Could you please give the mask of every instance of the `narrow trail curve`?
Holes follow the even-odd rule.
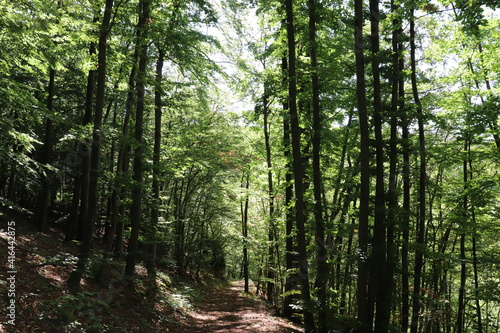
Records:
[[[283,333],[288,332],[297,333],[304,332],[299,327],[295,326],[284,319],[272,315],[272,311],[262,302],[244,296],[243,291],[243,281],[232,282],[228,287],[214,289],[207,292],[198,308],[191,313],[191,317],[181,326],[177,332],[196,333],[250,333],[255,332],[278,333]]]

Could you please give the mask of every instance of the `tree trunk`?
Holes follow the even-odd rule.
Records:
[[[426,170],[426,150],[424,124],[422,104],[421,104],[417,87],[415,50],[416,52],[415,39],[415,32],[414,9],[410,10],[410,47],[411,69],[411,78],[412,92],[417,111],[418,123],[419,151],[419,158],[420,162],[419,169],[419,207],[417,231],[417,245],[415,253],[414,280],[413,300],[412,304],[413,308],[411,324],[411,333],[417,333],[419,324],[419,316],[421,305],[421,298],[420,294],[422,286],[421,282],[423,265],[423,260],[425,248],[426,204],[426,179],[427,175]]]
[[[477,333],[483,333],[483,328],[482,313],[480,301],[478,293],[479,293],[479,278],[478,259],[477,255],[476,234],[477,233],[476,226],[476,221],[474,207],[472,205],[471,210],[472,220],[474,227],[472,239],[472,249],[473,263],[474,277],[475,299],[476,313],[477,325],[477,329],[478,329]]]
[[[152,243],[150,246],[147,261],[147,268],[151,276],[155,276],[156,248],[157,250],[156,237],[156,230],[159,220],[159,208],[161,203],[160,196],[160,158],[161,154],[162,104],[162,83],[164,59],[164,52],[160,47],[158,50],[158,57],[156,65],[156,72],[155,105],[154,143],[153,152],[153,175],[152,190],[153,204],[151,210],[151,223],[150,240]]]
[[[463,198],[463,207],[462,211],[463,219],[461,224],[459,227],[460,233],[460,259],[461,261],[460,282],[458,300],[458,305],[456,325],[456,332],[460,333],[464,332],[465,327],[465,307],[466,285],[467,270],[466,263],[466,236],[468,221],[468,217],[469,199],[468,194],[465,194]],[[466,193],[469,187],[468,170],[468,161],[467,154],[469,150],[469,133],[465,133],[464,150],[463,173],[464,193]]]
[[[50,203],[50,196],[52,172],[47,168],[46,173],[43,177],[41,187],[39,194],[36,218],[36,223],[39,231],[45,232],[48,221],[48,215]],[[45,128],[45,133],[43,153],[41,161],[45,166],[49,166],[52,162],[53,140],[53,122],[50,115],[46,119]],[[55,92],[55,77],[56,71],[52,69],[49,74],[48,94],[47,103],[47,109],[50,114],[53,112],[53,103]]]
[[[274,249],[275,244],[274,233],[274,194],[273,181],[272,162],[271,151],[270,136],[269,132],[270,130],[268,118],[269,118],[270,110],[268,106],[268,98],[267,96],[268,92],[267,83],[264,83],[264,94],[262,102],[263,104],[263,126],[265,143],[267,171],[268,187],[269,220],[268,227],[268,246],[267,277],[267,299],[270,303],[274,303],[274,290],[275,286],[274,282],[275,276]]]
[[[77,235],[77,231],[83,229],[80,218],[80,214],[87,214],[88,207],[88,203],[83,203],[82,200],[88,201],[88,187],[90,167],[90,153],[89,148],[86,142],[79,142],[77,159],[75,167],[77,174],[74,181],[74,188],[73,197],[70,214],[66,231],[65,240],[69,241],[76,238],[81,240],[83,237],[83,231]],[[89,125],[92,121],[95,83],[96,79],[96,69],[91,69],[88,73],[87,80],[85,106],[85,110],[82,125],[85,126]],[[93,41],[89,48],[89,54],[91,57],[96,54],[96,46]],[[96,16],[93,21],[97,22]],[[83,221],[86,221],[86,217]]]
[[[250,183],[249,181],[250,171],[248,171],[246,176],[245,183],[245,197],[244,204],[242,208],[242,223],[243,247],[243,269],[244,283],[245,281],[244,288],[244,292],[249,294],[249,270],[248,247],[248,220],[249,198],[249,189]]]
[[[292,292],[297,289],[298,282],[298,278],[296,274],[291,272],[297,267],[297,259],[294,235],[294,221],[293,212],[291,206],[293,198],[292,172],[292,168],[290,163],[291,159],[290,148],[290,128],[288,110],[288,103],[284,101],[283,106],[283,147],[286,163],[285,184],[286,182],[285,192],[286,246],[286,264],[287,276],[285,282],[285,295],[283,301],[283,312],[285,317],[293,321],[294,312],[293,305],[295,298],[294,294]],[[283,65],[285,72],[287,69],[287,65],[286,58],[283,58]]]
[[[16,186],[17,170],[17,166],[13,164],[10,166],[10,170],[9,172],[7,190],[6,194],[7,198],[11,201],[15,201]],[[14,153],[21,153],[21,148],[16,143],[13,148]],[[0,179],[0,184],[3,184],[5,182],[4,179]],[[2,194],[5,195],[4,189],[2,186]],[[0,167],[0,169],[5,170],[5,168],[4,167]],[[14,119],[17,119],[17,116],[14,116]]]
[[[369,310],[370,306],[368,284],[369,279],[368,264],[369,213],[370,195],[370,173],[369,158],[370,154],[369,139],[370,141],[367,108],[364,58],[363,35],[363,28],[364,24],[363,13],[363,0],[355,0],[355,18],[354,22],[355,36],[356,83],[356,91],[360,133],[360,201],[359,206],[358,247],[357,252],[358,258],[357,295],[358,317],[361,326],[359,332],[369,332],[372,328],[373,313]]]
[[[483,328],[482,313],[480,301],[478,293],[479,293],[479,271],[478,267],[477,246],[476,236],[477,234],[477,224],[475,210],[475,206],[472,204],[470,208],[470,213],[472,220],[473,229],[472,238],[472,259],[474,275],[475,301],[477,322],[477,333],[483,333]],[[469,177],[472,182],[473,177],[472,158],[470,152],[470,140],[469,142],[467,153],[469,166]]]
[[[382,123],[383,119],[381,97],[380,66],[379,54],[380,44],[379,28],[380,14],[378,0],[370,0],[371,42],[372,71],[373,79],[373,114],[375,138],[376,156],[376,183],[374,225],[372,270],[370,276],[370,287],[369,295],[376,294],[370,297],[376,297],[375,332],[387,332],[389,323],[391,306],[388,302],[390,299],[391,287],[387,280],[386,243],[386,220],[384,172],[384,145],[382,131]],[[371,308],[371,301],[369,301],[369,312],[373,311]]]
[[[137,31],[137,45],[140,45],[138,71],[136,88],[137,92],[137,101],[135,117],[135,135],[136,147],[134,151],[133,178],[134,183],[132,189],[132,203],[130,208],[131,224],[131,232],[129,240],[124,277],[126,281],[131,282],[130,286],[133,286],[135,267],[137,256],[140,227],[142,215],[142,195],[143,173],[143,162],[144,146],[143,137],[145,94],[145,87],[148,43],[146,38],[147,21],[150,14],[150,0],[141,0],[139,3],[139,17]]]
[[[391,107],[392,112],[390,126],[389,174],[388,195],[388,201],[386,235],[386,254],[385,281],[381,281],[386,287],[384,291],[385,295],[379,295],[379,299],[382,304],[377,303],[377,315],[379,318],[379,331],[383,330],[388,331],[391,317],[392,303],[392,297],[394,290],[394,254],[398,250],[395,246],[394,231],[397,220],[398,202],[396,178],[397,174],[398,156],[397,138],[398,117],[397,117],[400,106],[399,99],[399,77],[401,73],[399,58],[399,29],[397,28],[399,21],[394,18],[393,25],[394,29],[392,39],[393,58],[392,59],[393,74],[392,78]],[[394,14],[398,7],[391,3],[392,11]]]
[[[402,119],[401,124],[402,135],[403,171],[403,195],[402,230],[401,261],[401,275],[402,301],[401,312],[401,329],[402,333],[406,333],[409,327],[410,307],[410,303],[409,298],[410,294],[409,275],[409,258],[408,260],[409,246],[410,216],[411,203],[410,186],[410,154],[409,139],[409,119],[405,106],[404,76],[400,75],[398,80],[399,88],[398,92],[400,103],[400,110]],[[404,57],[399,57],[399,71],[404,70]],[[404,50],[402,41],[399,39],[398,46],[399,55],[403,54]],[[402,31],[400,28],[399,35],[402,36]]]
[[[313,124],[312,145],[313,153],[312,160],[314,195],[314,214],[316,231],[315,232],[316,247],[317,275],[315,283],[319,303],[318,326],[318,332],[328,332],[327,322],[328,308],[326,290],[328,271],[325,241],[325,227],[323,217],[322,193],[321,158],[321,132],[322,128],[321,115],[319,96],[319,84],[316,37],[317,4],[315,0],[308,0],[309,20],[309,34],[311,65],[312,106],[313,118]]]
[[[110,256],[113,251],[116,256],[121,257],[123,252],[123,245],[124,241],[123,237],[124,225],[125,205],[119,203],[121,198],[125,198],[127,190],[122,183],[121,178],[128,173],[129,169],[131,148],[128,143],[122,142],[121,141],[117,159],[115,181],[111,198],[111,206],[112,210],[111,217],[111,224],[115,226],[115,238],[111,237],[106,245],[106,249]],[[125,105],[125,114],[122,127],[122,138],[128,137],[130,121],[132,110],[135,104],[135,85],[137,66],[133,65],[129,76],[127,97]],[[136,64],[139,56],[139,47],[136,45],[133,56],[133,63]]]
[[[311,301],[309,279],[305,222],[306,218],[305,214],[304,193],[304,172],[302,164],[301,139],[301,133],[297,108],[297,88],[296,65],[296,52],[293,0],[286,0],[285,3],[286,8],[287,30],[288,58],[288,77],[289,81],[288,88],[288,97],[291,131],[291,140],[293,163],[293,168],[295,195],[295,212],[297,232],[299,265],[299,279],[301,286],[301,293],[304,304],[304,323],[306,332],[314,332],[314,318],[309,308]]]
[[[93,136],[90,163],[90,178],[88,190],[88,214],[85,223],[85,231],[80,250],[79,258],[76,269],[72,272],[68,280],[68,285],[72,291],[77,291],[90,254],[95,224],[97,216],[98,192],[99,164],[100,157],[102,116],[104,105],[106,77],[107,44],[107,40],[110,30],[110,26],[113,4],[113,0],[106,0],[103,18],[99,34],[98,51],[97,86],[96,95],[96,103],[93,127]]]

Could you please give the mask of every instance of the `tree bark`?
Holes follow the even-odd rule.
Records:
[[[410,182],[410,164],[409,127],[409,118],[405,106],[405,91],[404,85],[405,81],[403,75],[400,75],[398,81],[399,85],[399,89],[398,93],[400,102],[400,110],[402,119],[401,124],[402,138],[403,168],[403,195],[402,230],[401,261],[401,281],[402,287],[401,326],[402,333],[406,333],[409,327],[410,307],[410,302],[409,298],[410,294],[409,275],[409,260],[408,256],[409,250],[410,212],[411,207]],[[401,39],[398,43],[399,56],[404,53],[404,48]],[[404,68],[404,57],[399,57],[399,68],[401,72]],[[402,30],[401,28],[398,35],[402,36]]]
[[[132,178],[134,182],[132,189],[132,203],[130,208],[131,224],[131,231],[127,251],[126,264],[123,278],[133,286],[133,282],[137,257],[138,246],[140,227],[142,215],[142,204],[143,164],[144,147],[143,136],[145,96],[145,87],[148,43],[147,40],[147,23],[150,13],[150,4],[151,0],[141,0],[139,3],[139,17],[137,29],[137,42],[140,46],[136,88],[137,94],[137,101],[135,117],[135,142],[136,146],[134,152],[133,174]]]
[[[131,148],[129,144],[121,141],[117,159],[115,181],[111,198],[111,206],[112,210],[111,217],[111,224],[115,226],[115,237],[109,238],[106,248],[109,253],[114,252],[115,256],[122,257],[124,240],[123,238],[125,205],[119,203],[120,198],[125,198],[127,190],[123,184],[121,178],[128,173],[130,164]],[[136,45],[133,56],[133,65],[129,76],[127,97],[125,105],[125,114],[122,127],[122,138],[126,138],[129,133],[130,120],[136,97],[135,94],[135,85],[137,69],[137,60],[139,56],[139,46]]]
[[[386,246],[386,218],[384,172],[384,145],[382,131],[382,127],[383,117],[382,112],[379,49],[380,51],[380,39],[379,30],[380,14],[378,0],[370,0],[371,42],[372,73],[373,79],[373,115],[375,138],[376,176],[373,249],[372,255],[373,259],[370,278],[369,305],[369,312],[373,311],[371,304],[370,295],[375,292],[377,294],[372,296],[376,298],[375,327],[375,332],[387,332],[390,318],[390,313],[389,294],[391,293],[390,284],[387,283],[387,267],[386,257],[387,253]]]
[[[245,281],[244,288],[244,292],[249,294],[249,269],[248,246],[248,220],[249,198],[249,194],[248,192],[250,185],[249,179],[250,175],[250,171],[248,171],[246,175],[245,184],[245,197],[244,204],[242,208],[242,223],[243,247],[243,269],[244,283]]]
[[[379,327],[376,327],[380,332],[389,330],[392,306],[392,300],[394,289],[394,253],[396,253],[394,229],[397,222],[398,201],[397,190],[397,183],[398,147],[397,148],[398,138],[397,132],[398,122],[398,112],[400,108],[399,97],[399,77],[401,73],[399,57],[400,57],[399,50],[399,19],[393,19],[393,30],[392,43],[393,55],[392,60],[393,74],[391,80],[392,89],[391,96],[391,108],[390,133],[389,156],[389,181],[388,188],[386,238],[385,261],[385,281],[381,281],[385,286],[383,295],[379,294],[377,306],[377,312]],[[392,1],[391,6],[392,13],[395,13],[398,8]]]
[[[477,234],[476,226],[476,222],[474,206],[472,206],[471,209],[472,220],[474,227],[472,239],[472,247],[473,265],[474,277],[475,299],[477,326],[478,333],[483,333],[483,326],[482,313],[480,301],[478,293],[479,291],[479,275],[478,262],[477,249],[476,232]]]
[[[262,99],[263,125],[266,155],[268,190],[269,217],[268,228],[268,249],[267,272],[267,301],[274,304],[274,290],[275,286],[274,282],[275,276],[274,251],[275,242],[274,235],[274,209],[275,211],[274,202],[274,188],[272,166],[273,168],[272,160],[270,138],[270,134],[269,118],[270,112],[268,98],[268,92],[267,83],[264,83],[264,95]]]
[[[297,231],[299,266],[299,272],[298,274],[301,287],[301,295],[304,302],[304,320],[305,332],[314,332],[314,320],[313,315],[309,309],[311,301],[309,279],[305,222],[304,186],[303,182],[304,178],[304,172],[302,164],[301,139],[301,130],[299,124],[299,119],[297,109],[297,88],[296,65],[296,49],[293,0],[285,0],[287,31],[288,57],[288,97],[291,132],[291,140],[293,163],[293,168],[295,195],[295,214]]]
[[[95,224],[97,218],[98,190],[99,168],[100,152],[102,136],[101,129],[104,104],[106,79],[107,40],[111,27],[110,27],[113,4],[113,0],[106,0],[103,18],[99,34],[98,51],[97,85],[96,96],[96,102],[93,126],[93,135],[91,151],[90,166],[88,200],[88,210],[87,221],[85,221],[85,231],[80,250],[79,258],[76,269],[72,272],[68,280],[68,285],[72,291],[77,291],[90,254]]]
[[[412,301],[413,308],[411,324],[411,333],[417,333],[419,324],[419,315],[421,307],[421,295],[422,282],[421,284],[425,248],[426,206],[426,179],[427,175],[426,166],[426,149],[424,125],[423,112],[422,105],[420,100],[417,86],[416,71],[416,61],[415,54],[416,50],[415,39],[415,25],[414,10],[410,9],[410,47],[411,69],[411,80],[412,92],[417,111],[418,123],[419,151],[419,207],[417,231],[417,247],[415,252],[414,279],[413,302]]]
[[[50,201],[50,196],[52,171],[47,168],[45,176],[43,175],[41,187],[39,194],[36,218],[36,223],[39,231],[44,232],[47,226]],[[45,166],[49,166],[52,162],[53,140],[53,122],[50,114],[45,121],[45,133],[43,153],[41,161]],[[55,79],[56,71],[52,68],[49,73],[48,95],[47,100],[47,109],[49,113],[53,113],[53,103],[55,92]]]
[[[286,237],[286,263],[287,275],[285,283],[285,294],[283,302],[283,312],[285,317],[291,320],[295,318],[293,318],[294,311],[292,306],[295,298],[292,291],[297,289],[298,279],[296,273],[292,273],[297,266],[297,259],[295,241],[293,236],[294,232],[294,221],[293,212],[291,206],[293,199],[293,187],[292,168],[290,163],[291,159],[290,148],[290,129],[288,109],[288,102],[283,102],[283,148],[286,165],[285,181],[286,185],[285,190],[285,203]],[[283,71],[287,71],[287,62],[285,57],[281,66],[285,67]]]
[[[460,333],[464,332],[465,307],[466,287],[467,269],[466,262],[467,258],[466,255],[466,236],[468,221],[468,217],[469,199],[468,194],[465,194],[463,198],[462,218],[462,222],[459,227],[460,233],[460,257],[461,263],[459,292],[458,299],[458,305],[456,325],[456,332]],[[468,159],[467,155],[469,150],[469,133],[465,133],[464,144],[463,178],[464,186],[464,193],[466,193],[469,187],[468,166]]]
[[[153,202],[151,210],[150,227],[151,228],[149,238],[152,243],[149,248],[147,263],[147,267],[151,276],[155,276],[155,267],[157,246],[156,241],[156,230],[159,220],[159,208],[161,204],[160,193],[160,165],[162,129],[162,83],[164,59],[164,52],[160,47],[158,50],[158,57],[156,65],[155,109],[154,122],[154,136],[153,159],[153,164],[152,171],[153,175],[152,188],[152,194]]]
[[[311,60],[312,111],[313,115],[312,149],[313,151],[312,161],[314,194],[314,208],[315,228],[317,275],[315,285],[317,292],[319,304],[318,323],[318,332],[328,332],[327,324],[328,309],[326,289],[328,273],[327,258],[325,242],[325,228],[323,216],[322,189],[321,162],[321,132],[322,128],[321,113],[319,95],[319,83],[316,36],[317,5],[315,0],[308,0],[309,24],[309,49]]]
[[[364,24],[363,13],[363,0],[355,0],[355,20],[354,20],[356,75],[356,91],[360,133],[360,199],[359,206],[358,247],[357,251],[358,259],[357,294],[358,318],[361,326],[359,332],[369,332],[372,328],[373,313],[369,310],[370,306],[368,284],[369,279],[368,264],[369,213],[370,195],[370,173],[369,158],[370,154],[369,139],[370,141],[367,108],[364,58],[363,35],[363,28]]]
[[[75,184],[70,214],[66,231],[65,240],[69,241],[76,238],[81,240],[83,237],[83,231],[77,235],[78,229],[82,230],[83,224],[87,220],[86,216],[88,209],[88,188],[90,168],[90,151],[86,142],[79,142],[76,165],[77,173],[74,180]],[[88,125],[92,122],[92,118],[95,86],[96,78],[96,69],[91,69],[88,73],[87,80],[84,117],[82,123],[84,127]],[[91,57],[96,54],[96,47],[95,42],[91,42],[89,49],[89,54]],[[80,217],[81,213],[85,215],[82,219]],[[93,22],[98,22],[95,16]]]

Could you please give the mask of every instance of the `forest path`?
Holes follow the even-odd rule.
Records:
[[[190,313],[190,318],[181,326],[177,332],[196,333],[249,333],[256,332],[277,333],[292,332],[296,333],[303,332],[299,327],[295,326],[284,319],[274,316],[271,309],[262,301],[251,298],[243,293],[244,287],[244,282],[239,281],[235,281],[222,288],[214,288],[207,291],[197,309]]]

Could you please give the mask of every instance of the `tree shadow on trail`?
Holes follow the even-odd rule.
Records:
[[[184,329],[185,332],[194,332],[198,333],[211,332],[227,333],[260,332],[272,333],[285,332],[303,332],[303,330],[286,321],[285,319],[273,316],[273,310],[268,307],[266,303],[252,298],[243,294],[243,286],[241,282],[234,282],[229,286],[222,288],[207,290],[203,300],[196,311],[192,313],[190,323]]]

